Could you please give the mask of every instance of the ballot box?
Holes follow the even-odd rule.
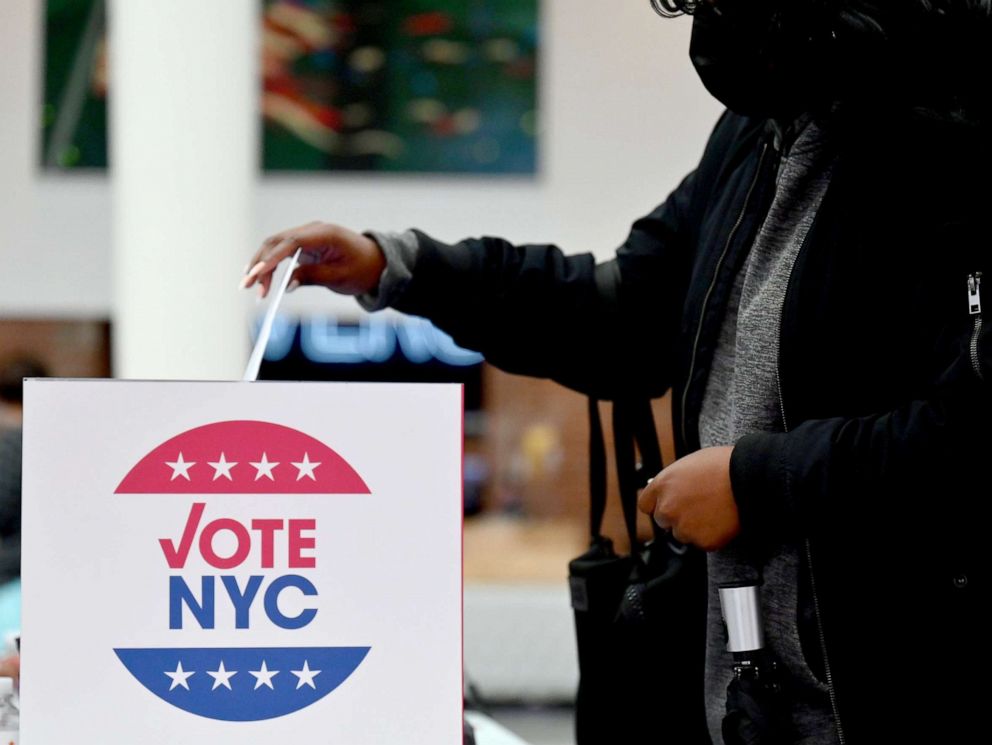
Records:
[[[462,399],[459,385],[173,382],[46,379],[25,385],[23,506],[22,737],[24,745],[81,742],[112,744],[319,742],[364,745],[391,743],[455,745],[462,739],[461,508]]]

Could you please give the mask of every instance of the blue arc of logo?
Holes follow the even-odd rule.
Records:
[[[192,714],[223,721],[256,721],[280,717],[302,709],[318,701],[343,683],[365,659],[371,647],[260,647],[256,648],[121,648],[113,650],[127,669],[144,687],[166,702]]]

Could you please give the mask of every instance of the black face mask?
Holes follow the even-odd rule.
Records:
[[[770,2],[745,2],[730,0],[716,5],[702,4],[695,10],[690,47],[690,58],[702,82],[709,92],[730,110],[742,115],[775,118],[796,117],[823,95],[822,62],[818,61],[814,44],[806,33],[784,33],[777,28]]]

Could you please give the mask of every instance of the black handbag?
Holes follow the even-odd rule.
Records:
[[[636,493],[663,467],[649,400],[614,402],[613,425],[618,479],[627,533],[632,547],[630,555],[617,555],[611,540],[601,533],[606,503],[606,461],[599,402],[590,398],[590,549],[569,563],[570,585],[576,630],[580,679],[577,693],[575,719],[577,745],[626,745],[631,743],[693,745],[710,743],[706,727],[703,691],[706,597],[705,555],[699,550],[679,544],[656,526],[653,541],[639,542],[636,527]],[[635,443],[642,463],[636,463]]]

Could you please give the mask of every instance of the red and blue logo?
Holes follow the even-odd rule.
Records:
[[[317,567],[317,518],[254,517],[247,520],[207,513],[210,494],[321,495],[370,494],[367,484],[341,456],[312,436],[285,426],[261,421],[223,421],[191,429],[155,447],[130,470],[114,492],[118,494],[195,495],[205,497],[190,504],[181,535],[159,538],[157,549],[171,573],[168,578],[168,629],[178,631],[186,628],[217,629],[219,606],[224,604],[235,629],[250,629],[253,618],[262,618],[271,628],[292,631],[306,628],[317,616],[318,589],[304,572]],[[113,650],[126,668],[144,687],[167,703],[194,714],[223,721],[255,721],[283,716],[313,704],[341,685],[367,657],[370,646],[300,647],[181,647],[121,648]],[[195,578],[186,571],[191,554],[211,569]],[[294,598],[294,611],[284,611],[283,594]]]

